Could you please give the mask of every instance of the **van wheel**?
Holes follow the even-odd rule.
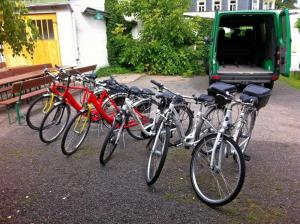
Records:
[[[269,82],[271,83],[264,83],[264,87],[271,89],[273,89],[274,83],[274,81]]]
[[[209,79],[209,86],[213,84],[215,82],[211,79]]]

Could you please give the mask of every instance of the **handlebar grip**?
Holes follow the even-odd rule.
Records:
[[[154,84],[160,88],[164,87],[163,86],[163,84],[159,83],[154,80],[149,81]]]

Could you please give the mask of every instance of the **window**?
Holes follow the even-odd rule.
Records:
[[[265,0],[263,5],[263,9],[275,9],[275,0]]]
[[[237,0],[230,0],[229,9],[231,11],[236,11],[237,9]]]
[[[33,24],[37,27],[39,34],[39,39],[43,40],[47,40],[54,39],[54,36],[53,21],[50,19],[47,20],[45,19],[41,20],[32,20]]]
[[[213,9],[214,11],[221,10],[221,1],[214,1],[213,3],[214,3],[213,5]]]
[[[197,4],[197,8],[199,12],[203,12],[206,11],[206,1],[204,0],[198,0]]]
[[[259,8],[259,0],[252,0],[252,9],[254,10],[258,10]]]

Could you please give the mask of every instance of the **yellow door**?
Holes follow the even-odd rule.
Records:
[[[36,45],[33,56],[29,55],[27,52],[25,53],[26,57],[21,56],[17,56],[13,57],[11,49],[6,45],[4,45],[4,56],[5,62],[9,66],[32,65],[50,63],[53,65],[57,64],[60,65],[61,63],[59,44],[57,26],[56,14],[36,14],[34,15],[27,15],[27,17],[31,19],[36,26],[39,31],[40,36],[38,40],[36,41]]]

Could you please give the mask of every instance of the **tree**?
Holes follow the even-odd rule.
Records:
[[[276,0],[275,3],[275,8],[278,9],[286,8],[290,9],[294,9],[296,8],[295,6],[295,2],[296,4],[297,0]]]
[[[35,26],[30,20],[25,18],[25,15],[28,11],[25,5],[22,1],[18,0],[1,0],[0,3],[0,47],[4,44],[8,44],[12,50],[14,55],[20,55],[20,54],[24,55],[24,50],[31,54],[33,53],[35,45],[35,41],[38,37],[38,33]]]
[[[122,66],[129,67],[140,70],[146,70],[152,73],[169,74],[167,75],[180,74],[185,74],[187,75],[200,72],[201,68],[205,68],[201,64],[201,60],[205,51],[201,51],[202,47],[196,47],[202,45],[203,41],[199,41],[200,21],[204,20],[200,18],[186,18],[182,15],[189,9],[190,0],[119,0],[117,11],[119,15],[132,16],[143,25],[142,26],[139,39],[133,39],[130,33],[125,32],[127,29],[124,24],[117,24],[113,31],[114,37],[120,45],[118,61]]]

